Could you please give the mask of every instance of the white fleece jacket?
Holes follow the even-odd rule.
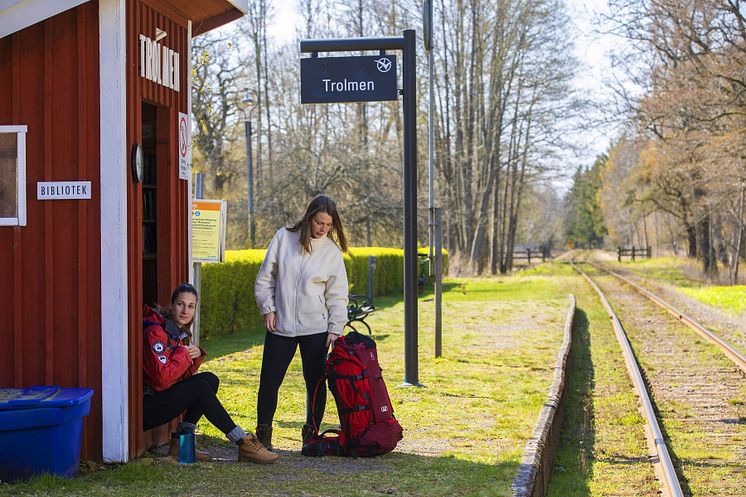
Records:
[[[319,239],[312,239],[312,254],[305,253],[300,243],[300,233],[281,228],[273,237],[255,282],[255,299],[262,315],[272,311],[276,312],[276,334],[289,337],[309,335],[328,332],[340,336],[347,321],[348,281],[342,253],[334,241],[327,236]]]

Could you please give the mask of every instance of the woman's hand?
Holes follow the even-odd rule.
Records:
[[[327,336],[326,342],[326,346],[327,348],[332,345],[333,345],[334,341],[339,338],[340,335],[335,334],[331,333],[328,333]]]
[[[196,346],[192,344],[184,346],[187,350],[189,354],[189,355],[192,359],[196,359],[202,355],[201,349],[197,346]]]
[[[271,311],[263,316],[264,317],[265,329],[270,332],[276,332],[276,313]]]

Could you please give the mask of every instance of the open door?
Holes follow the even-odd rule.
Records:
[[[156,106],[143,101],[142,106],[142,122],[141,126],[143,159],[142,202],[142,220],[141,224],[142,248],[142,300],[144,304],[152,306],[159,302],[158,285],[158,181],[157,174],[158,166],[156,145],[158,132],[156,116],[157,112]]]

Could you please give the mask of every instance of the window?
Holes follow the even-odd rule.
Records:
[[[0,125],[0,226],[26,226],[26,181],[25,177],[26,153],[26,138],[27,126],[10,126]]]

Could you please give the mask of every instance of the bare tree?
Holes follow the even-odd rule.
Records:
[[[633,41],[646,64],[636,66],[637,71],[645,75],[647,91],[643,98],[633,103],[641,127],[649,138],[648,156],[655,169],[648,177],[651,188],[649,198],[656,206],[680,219],[688,233],[690,252],[702,261],[704,271],[711,279],[716,276],[718,258],[730,265],[731,280],[736,281],[738,258],[724,257],[726,241],[740,238],[743,212],[732,199],[739,198],[738,188],[734,193],[733,185],[740,185],[744,176],[743,158],[746,154],[741,131],[746,123],[746,77],[742,70],[746,61],[746,34],[743,3],[731,0],[693,0],[686,2],[671,0],[614,0],[610,2],[620,33]],[[731,212],[727,217],[721,213],[725,210]],[[740,247],[740,240],[730,245]]]

